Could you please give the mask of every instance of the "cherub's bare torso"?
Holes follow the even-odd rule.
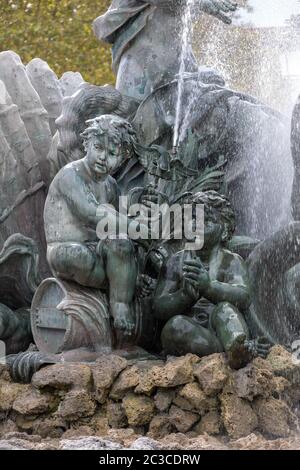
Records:
[[[85,197],[87,205],[87,210],[96,211],[101,204],[111,204],[117,209],[118,191],[116,182],[111,176],[107,176],[104,180],[98,181],[92,181],[88,176],[81,160],[68,165],[57,175],[50,188],[44,211],[45,227],[46,237],[48,245],[63,242],[75,242],[84,243],[97,241],[96,230],[96,225],[88,218],[88,211],[84,220],[84,214],[78,212],[76,205],[76,197],[80,196]],[[69,186],[72,181],[74,185],[70,195]],[[65,184],[67,179],[69,184]]]

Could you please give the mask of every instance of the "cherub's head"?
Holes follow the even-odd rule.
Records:
[[[235,230],[235,218],[233,209],[228,199],[224,195],[212,190],[211,191],[199,192],[192,196],[192,203],[197,204],[203,204],[205,217],[204,222],[204,250],[209,249],[219,243],[225,243],[231,239]]]
[[[134,154],[134,144],[136,141],[136,135],[134,130],[129,122],[122,118],[114,115],[103,115],[87,121],[88,127],[82,134],[84,148],[86,152],[86,160],[91,171],[98,176],[104,176],[113,173],[123,162]]]

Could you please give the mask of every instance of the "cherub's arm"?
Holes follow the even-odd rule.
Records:
[[[100,219],[97,213],[100,205],[91,192],[88,192],[86,187],[73,169],[72,170],[68,169],[58,176],[59,180],[57,182],[58,189],[62,198],[66,201],[72,212],[84,223],[92,226],[96,226]]]
[[[167,320],[176,315],[182,314],[194,305],[197,299],[193,298],[193,296],[188,294],[187,290],[179,277],[178,268],[178,262],[173,257],[168,260],[166,264],[162,267],[158,282],[153,299],[153,310],[156,317],[162,320]]]
[[[226,271],[225,278],[222,282],[218,280],[211,281],[207,290],[204,294],[206,298],[214,303],[225,302],[231,303],[239,309],[244,310],[250,305],[250,292],[247,271],[244,261],[237,255],[231,254],[232,258],[230,263],[226,267]]]
[[[137,230],[141,235],[142,239],[148,239],[148,228],[141,223],[129,218],[125,215],[120,213],[116,210],[117,198],[119,193],[117,192],[118,188],[116,184],[111,183],[113,189],[116,193],[111,204],[101,204],[97,201],[92,192],[89,192],[86,187],[75,172],[71,170],[62,174],[58,183],[58,187],[61,195],[66,201],[74,214],[85,224],[93,227],[96,229],[99,222],[105,217],[106,222],[111,221],[110,227],[116,223],[116,229],[118,224],[126,229],[130,224],[132,231]]]

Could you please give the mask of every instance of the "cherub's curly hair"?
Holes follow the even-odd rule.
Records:
[[[137,137],[135,132],[131,124],[125,119],[115,115],[103,115],[87,121],[86,122],[88,126],[85,130],[81,135],[83,142],[84,148],[89,140],[90,136],[101,136],[108,133],[113,141],[117,144],[122,144],[127,147],[131,156],[134,152],[134,145],[137,141]]]
[[[224,241],[231,239],[235,231],[235,215],[230,202],[226,196],[222,195],[216,191],[210,190],[211,191],[199,192],[193,195],[189,200],[190,203],[199,204],[203,204],[204,206],[205,216],[208,220],[219,221],[224,224]]]

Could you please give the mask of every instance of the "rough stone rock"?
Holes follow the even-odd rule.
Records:
[[[160,444],[164,450],[227,450],[228,448],[225,444],[216,438],[208,435],[198,436],[195,438],[189,438],[186,434],[180,433],[171,434],[160,441]]]
[[[12,409],[17,412],[23,415],[38,415],[50,411],[55,405],[56,401],[54,397],[47,393],[42,394],[38,390],[32,389],[26,390],[17,397],[13,404]]]
[[[174,405],[172,405],[169,412],[169,418],[170,422],[179,432],[184,433],[188,432],[195,424],[199,419],[199,415],[196,414],[189,411],[185,411]]]
[[[154,416],[150,423],[149,428],[148,436],[155,439],[160,439],[166,436],[172,432],[173,431],[173,427],[171,423],[170,422],[169,415],[165,413],[163,413],[158,415]]]
[[[274,386],[272,394],[274,398],[281,399],[281,398],[286,396],[291,390],[291,383],[286,379],[283,377],[278,376],[274,377],[273,378],[273,382]],[[300,400],[300,395],[299,398]]]
[[[212,396],[218,394],[223,388],[230,376],[231,372],[229,367],[226,362],[225,355],[223,354],[215,354],[208,356],[201,359],[200,363],[196,364],[194,368],[194,375],[197,379],[202,389],[208,396]]]
[[[289,399],[294,406],[294,407],[298,407],[300,400],[300,386],[295,384],[294,385],[290,385],[290,386],[287,391],[287,395]],[[279,398],[281,398],[280,396]],[[285,396],[284,398],[286,398]]]
[[[23,450],[21,451],[27,450],[31,450],[32,448],[32,446],[28,443],[25,442],[27,441],[20,441],[16,439],[17,440],[0,440],[0,451],[5,450]]]
[[[36,420],[32,426],[32,432],[33,432],[40,436],[44,439],[49,437],[55,439],[59,438],[63,435],[67,428],[66,421],[58,417],[53,416],[53,417],[42,419]]]
[[[10,433],[17,432],[18,430],[18,428],[15,422],[11,419],[5,419],[4,421],[0,422],[0,435],[1,439],[3,437],[7,438],[7,435]]]
[[[93,429],[89,426],[80,426],[77,428],[72,428],[66,431],[62,436],[63,440],[67,440],[75,438],[79,438],[83,436],[93,436],[95,433]]]
[[[161,449],[161,447],[158,442],[148,437],[141,437],[134,441],[133,443],[130,447],[129,450],[157,450]]]
[[[99,436],[103,436],[107,434],[109,430],[109,424],[105,408],[102,408],[97,410],[95,414],[90,418],[87,419],[88,423],[88,425],[92,427],[94,429],[95,435]]]
[[[260,396],[266,398],[270,396],[275,387],[272,373],[267,369],[259,368],[250,363],[248,366],[233,373],[231,377],[230,384],[233,389],[233,393],[237,395],[238,397],[247,399],[251,401],[256,397]]]
[[[273,450],[277,451],[282,450],[300,450],[300,441],[298,437],[295,437],[287,439],[276,439],[268,440],[264,438],[260,433],[254,433],[246,437],[237,440],[229,443],[229,447],[234,450]]]
[[[110,389],[116,378],[117,378],[121,371],[125,369],[127,365],[127,360],[119,356],[113,355],[108,356],[104,356],[100,358],[96,361],[96,364],[91,367],[94,381],[95,400],[101,404],[105,403]]]
[[[169,408],[175,396],[175,390],[159,389],[158,390],[154,397],[155,405],[157,409],[161,412],[167,411]]]
[[[70,440],[62,440],[59,447],[60,450],[121,450],[124,448],[121,444],[97,437],[83,437],[78,439]]]
[[[138,385],[139,381],[139,368],[135,365],[122,371],[117,379],[114,383],[110,392],[109,396],[115,400],[119,400],[123,398],[126,394],[128,392],[134,389]]]
[[[35,417],[17,414],[15,418],[18,429],[23,432],[30,434],[39,435],[43,438],[60,438],[67,428],[68,427],[66,421],[56,416],[50,415]]]
[[[35,434],[35,430],[39,423],[40,423],[41,419],[40,417],[25,416],[25,415],[16,414],[14,418],[16,422],[19,431],[24,432],[31,434]]]
[[[22,439],[31,442],[38,443],[42,441],[42,440],[41,436],[37,435],[31,435],[21,432],[11,432],[6,435],[6,440],[13,439]]]
[[[185,356],[176,358],[170,357],[164,365],[156,365],[148,372],[148,376],[151,376],[151,382],[154,387],[168,388],[169,387],[176,387],[180,385],[183,385],[193,380],[193,366],[199,362],[199,357],[192,354],[188,354]]]
[[[251,363],[252,365],[259,369],[267,370],[271,372],[272,372],[272,368],[270,363],[267,360],[260,357],[257,357],[253,359]]]
[[[66,363],[62,364],[56,364],[43,368],[34,374],[32,381],[32,385],[40,389],[50,388],[59,390],[82,389],[90,389],[92,382],[92,375],[90,367],[86,365],[78,363],[70,364],[72,363]]]
[[[109,429],[106,434],[106,437],[110,440],[120,443],[126,447],[130,447],[130,446],[134,441],[140,437],[141,437],[141,435],[136,433],[132,428],[127,428],[125,429]]]
[[[230,394],[223,393],[220,397],[221,403],[221,413],[223,422],[226,430],[228,434],[231,438],[236,439],[246,436],[253,432],[258,426],[258,420],[256,415],[252,409],[250,404],[245,400],[234,395]]]
[[[199,434],[217,435],[221,433],[222,423],[221,417],[219,412],[217,411],[211,411],[201,418],[201,421],[192,429],[198,434]]]
[[[294,438],[284,439],[276,439],[268,440],[265,442],[265,446],[260,449],[262,450],[274,450],[278,451],[283,450],[300,450],[300,442],[299,437],[292,437]]]
[[[155,360],[149,360],[143,361],[138,363],[139,373],[139,382],[136,388],[135,387],[135,392],[139,394],[144,394],[150,396],[152,395],[156,388],[155,378],[155,374],[153,374],[153,369],[155,373],[158,367],[164,367],[165,363],[163,361]]]
[[[107,416],[109,425],[113,428],[123,428],[127,426],[128,425],[127,418],[124,408],[122,404],[122,403],[109,402],[107,405]]]
[[[117,379],[113,385],[109,396],[115,400],[119,400],[123,398],[127,392],[135,390],[136,393],[142,394],[151,395],[155,388],[152,379],[152,371],[153,365],[163,364],[163,361],[153,360],[147,360],[143,361],[139,361],[135,364],[128,368],[122,371]]]
[[[254,404],[254,408],[256,413],[258,417],[258,423],[260,431],[265,434],[270,435],[276,437],[286,437],[290,435],[291,430],[290,426],[293,422],[293,417],[291,412],[285,402],[281,400],[277,400],[273,398],[267,399],[258,399]]]
[[[277,345],[272,348],[266,360],[271,365],[273,373],[277,376],[281,376],[285,378],[290,381],[293,386],[293,384],[300,385],[300,364],[296,363],[293,357],[294,356],[281,346]]]
[[[140,395],[136,395],[132,393],[128,393],[123,400],[123,404],[128,421],[129,425],[138,426],[142,426],[148,424],[151,420],[154,415],[155,409],[154,400],[146,396]]]
[[[255,448],[260,449],[264,449],[265,446],[267,441],[266,440],[260,433],[252,433],[246,437],[240,438],[229,443],[229,446],[235,450],[249,450]]]
[[[186,399],[182,397],[177,394],[173,400],[173,402],[172,403],[183,410],[188,411],[195,411],[193,405]]]
[[[24,390],[28,390],[29,387],[20,384],[8,382],[5,380],[1,380],[0,383],[0,411],[10,411],[12,408],[14,401],[16,400],[18,396],[24,392]]]
[[[202,416],[207,412],[212,409],[217,409],[217,402],[216,398],[210,398],[205,394],[201,388],[198,383],[194,382],[186,385],[179,391],[179,396],[187,400],[191,405],[193,410],[197,411]]]
[[[66,394],[65,398],[60,404],[57,411],[57,416],[61,417],[67,421],[72,421],[77,420],[80,418],[91,416],[95,413],[96,407],[96,403],[92,399],[89,393],[84,390],[72,390]]]
[[[3,364],[0,361],[0,379],[4,380],[8,382],[12,382],[11,378],[10,377],[9,370],[7,365]]]

